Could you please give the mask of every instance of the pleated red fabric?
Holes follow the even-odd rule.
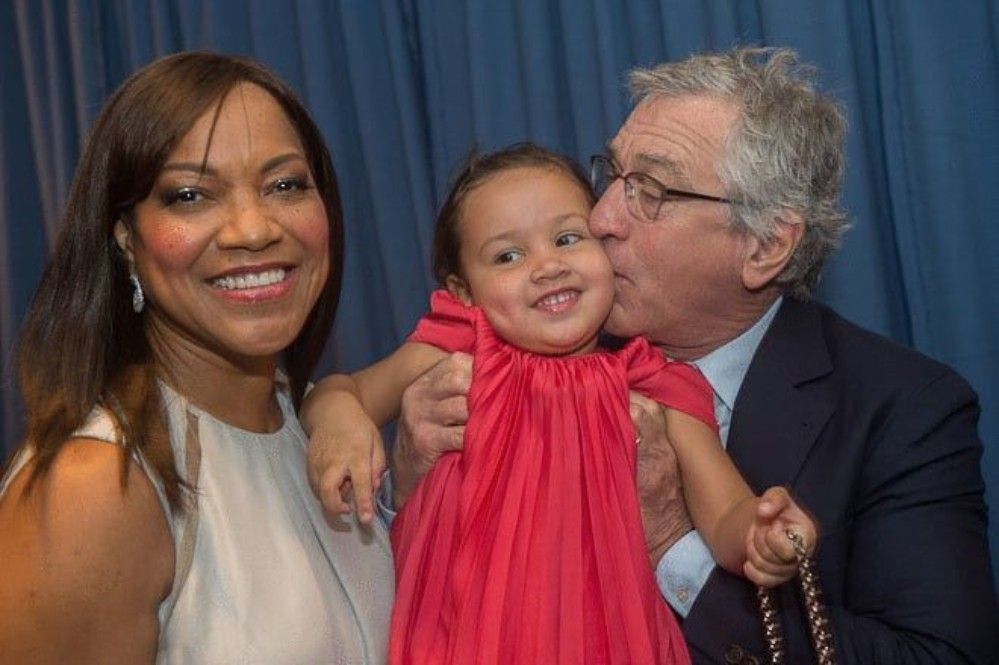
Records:
[[[469,413],[463,452],[444,454],[394,521],[391,533],[396,565],[397,593],[391,623],[390,656],[391,663],[544,663],[572,665],[606,663],[689,663],[689,656],[675,617],[660,595],[646,552],[635,480],[636,454],[635,431],[628,412],[629,387],[714,425],[712,390],[694,367],[667,361],[643,339],[632,340],[622,350],[569,358],[546,357],[520,351],[497,338],[480,309],[465,306],[441,290],[432,296],[431,309],[410,340],[473,353],[473,380],[468,397]]]

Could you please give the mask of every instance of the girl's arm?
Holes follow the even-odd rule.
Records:
[[[760,498],[755,496],[723,449],[716,433],[698,419],[674,409],[663,408],[668,437],[675,451],[681,476],[685,500],[693,522],[719,565],[731,572],[744,575],[760,585],[773,586],[789,579],[795,574],[797,563],[791,543],[785,534],[787,527],[796,530],[804,539],[809,548],[814,548],[816,537],[814,522],[794,502],[784,488],[771,488]]]
[[[351,375],[333,375],[321,380],[305,398],[300,414],[303,426],[310,437],[308,456],[309,476],[312,487],[330,514],[341,514],[351,511],[346,496],[352,493],[359,519],[365,523],[370,522],[374,514],[373,491],[377,489],[385,466],[385,456],[379,428],[398,416],[403,391],[415,379],[447,354],[428,344],[407,342],[388,357]]]
[[[106,442],[73,438],[61,448],[48,471],[27,489],[32,466],[21,469],[0,501],[0,565],[0,661],[15,663],[107,663],[111,662],[154,663],[159,635],[157,608],[170,591],[174,574],[174,547],[166,517],[150,480],[133,460],[124,486],[120,483],[124,449]]]

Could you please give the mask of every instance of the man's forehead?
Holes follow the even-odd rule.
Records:
[[[627,170],[632,171],[651,171],[664,172],[669,175],[680,177],[684,176],[684,166],[667,153],[653,150],[638,152],[628,151],[627,158]],[[626,158],[612,143],[608,145],[607,152],[618,168],[623,168],[622,161]]]
[[[607,152],[611,159],[621,168],[626,168],[630,171],[644,171],[655,170],[678,176],[682,175],[684,170],[670,146],[662,126],[654,117],[635,117],[635,110],[618,132],[607,145]]]
[[[699,162],[706,157],[712,161],[720,155],[724,142],[738,115],[739,107],[733,100],[716,96],[700,95],[684,95],[677,97],[655,97],[639,103],[631,113],[618,133],[607,145],[608,154],[620,165],[630,170],[649,168],[683,174],[692,162]]]

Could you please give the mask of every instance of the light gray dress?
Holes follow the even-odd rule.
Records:
[[[378,664],[386,662],[389,623],[393,596],[393,568],[387,532],[380,523],[364,529],[351,517],[329,527],[306,479],[306,438],[284,390],[277,393],[285,423],[276,433],[260,434],[238,430],[190,404],[170,388],[161,383],[176,464],[186,478],[196,480],[197,496],[186,515],[169,512],[160,481],[141,457],[137,460],[156,488],[167,515],[175,545],[177,562],[172,592],[159,608],[160,638],[157,663],[238,663],[242,664],[325,663]],[[97,408],[75,436],[115,442],[120,440],[113,420],[104,409]],[[0,496],[32,454],[26,449],[0,484]]]

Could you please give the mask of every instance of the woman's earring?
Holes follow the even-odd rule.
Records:
[[[132,307],[135,313],[139,313],[143,310],[145,303],[144,293],[140,282],[137,275],[134,273],[130,273],[130,280],[133,286]]]

